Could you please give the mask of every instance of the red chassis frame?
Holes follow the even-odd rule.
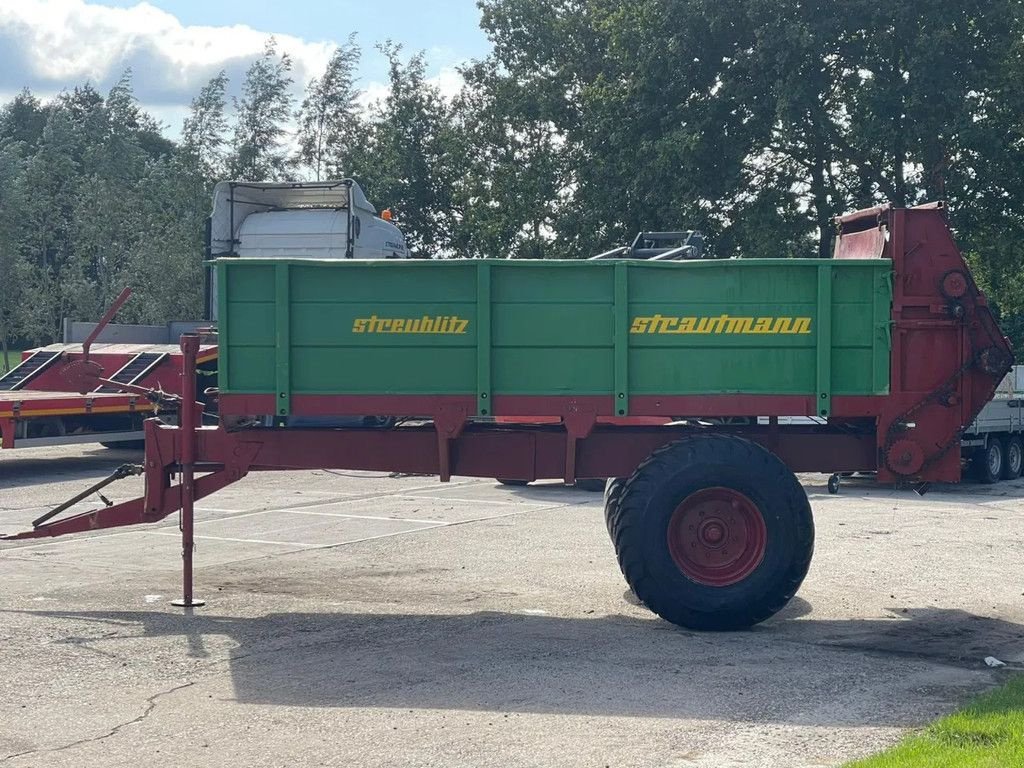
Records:
[[[294,415],[415,414],[430,420],[422,425],[383,429],[226,429],[231,417],[274,413],[273,395],[225,394],[219,398],[220,426],[201,426],[201,405],[196,402],[195,370],[200,338],[184,335],[179,427],[147,420],[144,497],[99,510],[50,521],[8,539],[45,537],[160,520],[181,509],[186,606],[192,604],[191,578],[193,503],[255,471],[331,468],[438,474],[443,482],[453,475],[526,479],[627,476],[654,450],[701,427],[678,425],[650,426],[597,422],[615,414],[613,397],[557,397],[495,396],[491,411],[498,417],[560,417],[562,424],[522,425],[477,421],[475,396],[292,396],[291,407]],[[795,471],[877,471],[881,482],[917,483],[960,480],[960,436],[991,396],[1013,361],[1011,351],[954,243],[940,204],[911,209],[874,208],[840,218],[835,258],[889,257],[893,262],[892,346],[889,395],[833,397],[827,425],[778,425],[778,417],[817,414],[814,396],[704,395],[629,398],[631,417],[768,416],[768,425],[714,426],[759,442]]]

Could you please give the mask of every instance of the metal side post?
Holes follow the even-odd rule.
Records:
[[[195,599],[193,595],[194,508],[195,490],[194,485],[195,448],[197,420],[196,393],[196,370],[200,339],[197,334],[186,334],[181,336],[180,347],[183,355],[181,391],[182,395],[179,417],[179,428],[181,432],[181,516],[183,579],[183,599],[171,601],[173,606],[191,608],[204,605],[205,601]]]

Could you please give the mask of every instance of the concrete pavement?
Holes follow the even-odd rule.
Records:
[[[701,634],[670,627],[630,599],[605,533],[599,496],[551,484],[511,489],[486,481],[318,471],[255,475],[199,503],[196,592],[210,603],[186,615],[168,604],[179,592],[180,547],[175,520],[146,527],[0,546],[0,764],[15,766],[243,765],[248,766],[826,766],[878,750],[1024,665],[1024,584],[1019,565],[1024,525],[1024,482],[937,489],[925,497],[851,483],[837,496],[826,495],[823,477],[804,477],[816,513],[817,555],[800,594],[782,614],[746,633]],[[0,454],[0,531],[13,532],[43,511],[136,455],[88,446]],[[111,498],[127,499],[141,490],[137,477],[110,487]],[[989,654],[1008,662],[1007,670],[992,671],[982,661]]]

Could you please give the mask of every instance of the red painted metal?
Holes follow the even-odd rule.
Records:
[[[432,425],[384,430],[360,429],[258,429],[229,431],[222,427],[198,427],[194,429],[196,471],[209,473],[195,479],[194,499],[199,500],[255,471],[325,468],[395,471],[413,474],[441,474],[442,464],[437,433]],[[527,480],[564,478],[568,439],[562,426],[504,426],[470,423],[450,443],[449,469],[453,475],[483,477],[509,476]],[[180,471],[186,437],[184,430],[152,419],[146,422],[145,498],[47,523],[39,528],[9,538],[39,538],[96,529],[155,522],[183,508],[183,485],[171,485],[171,476]],[[851,471],[876,469],[874,433],[821,432],[805,426],[780,427],[759,426],[726,428],[770,449],[796,471]],[[597,425],[588,436],[577,441],[576,474],[582,477],[626,476],[657,448],[700,429],[682,426],[631,426]]]
[[[32,390],[0,391],[0,417],[6,416],[24,418],[37,415],[47,415],[63,412],[102,412],[121,411],[130,412],[141,406],[139,397],[131,394],[97,393],[87,396],[71,392],[44,392]]]
[[[625,423],[634,423],[631,417],[659,417],[665,420],[688,417],[784,416],[816,416],[816,403],[813,396],[793,395],[717,395],[632,396],[629,401],[630,417],[621,417]],[[299,416],[321,416],[387,414],[430,417],[443,409],[475,413],[476,403],[475,394],[433,396],[403,395],[292,395],[291,414]],[[612,396],[520,396],[498,395],[493,398],[492,412],[501,423],[501,417],[523,417],[516,423],[525,423],[529,417],[560,417],[580,413],[593,413],[601,423],[616,423],[615,400]],[[223,415],[244,416],[273,414],[276,402],[273,394],[222,394],[219,398],[219,410]],[[834,418],[852,418],[879,415],[886,407],[887,396],[839,396],[832,398],[832,412]]]
[[[182,355],[179,346],[159,344],[93,344],[88,361],[79,345],[62,345],[59,359],[33,379],[27,389],[0,392],[0,449],[15,448],[15,420],[52,417],[81,417],[122,414],[150,411],[165,413],[176,408],[174,403],[181,390]],[[103,377],[104,372],[112,373],[118,371],[141,352],[166,354],[164,361],[149,372],[135,385],[114,382]],[[206,362],[217,357],[217,345],[202,344],[199,349],[197,360]],[[121,389],[121,393],[93,391],[105,383]],[[102,439],[102,433],[96,432],[97,440]]]
[[[102,331],[113,319],[116,314],[127,301],[132,293],[131,287],[125,287],[108,309],[83,343],[83,359],[88,361],[89,357],[90,347],[99,336]]]
[[[961,468],[959,441],[962,433],[992,395],[1013,361],[1008,341],[1002,336],[981,291],[977,288],[949,230],[941,203],[901,210],[883,206],[840,217],[835,258],[860,258],[865,252],[864,239],[872,233],[883,246],[882,255],[893,260],[892,340],[890,394],[882,400],[876,428],[880,481],[959,481]]]
[[[691,580],[707,586],[723,587],[738,583],[750,575],[762,562],[767,546],[767,531],[764,519],[756,504],[746,495],[734,489],[722,487],[712,487],[699,490],[686,497],[673,512],[667,528],[668,547],[673,560],[679,569]]]
[[[183,369],[186,374],[182,379],[182,398],[179,413],[181,435],[180,454],[181,483],[180,490],[183,579],[183,598],[175,603],[183,607],[202,605],[203,601],[194,601],[193,594],[194,513],[195,490],[194,481],[196,450],[196,428],[199,424],[200,404],[196,402],[196,364],[199,347],[199,335],[187,334],[181,337],[181,349],[183,357]]]

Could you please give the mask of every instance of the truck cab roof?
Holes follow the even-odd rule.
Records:
[[[254,213],[301,209],[347,210],[353,214],[360,212],[375,218],[377,211],[369,202],[360,186],[352,178],[334,181],[312,182],[262,182],[220,181],[214,187],[209,240],[210,257],[236,255],[240,229],[247,218]]]

